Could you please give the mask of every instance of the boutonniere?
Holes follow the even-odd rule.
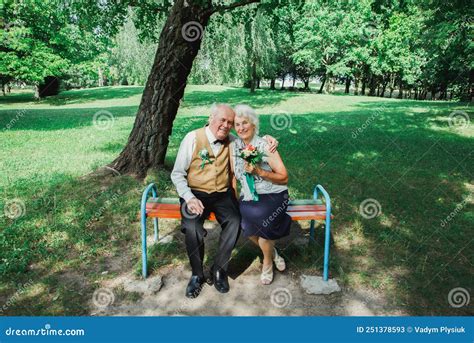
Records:
[[[203,169],[206,163],[211,164],[214,162],[209,159],[209,153],[207,149],[203,149],[199,151],[199,157],[200,157],[202,161],[201,166],[200,168]]]

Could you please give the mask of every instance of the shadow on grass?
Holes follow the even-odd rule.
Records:
[[[240,103],[244,103],[257,108],[270,105],[276,105],[288,99],[302,95],[302,94],[291,92],[264,90],[259,89],[254,93],[250,93],[249,89],[243,88],[232,88],[221,91],[191,91],[185,94],[183,101],[183,108],[199,106],[209,106],[214,103],[228,103],[233,106]]]
[[[17,112],[12,110],[0,110],[0,127],[3,128],[9,126],[9,131],[33,130],[37,131],[60,130],[80,128],[94,125],[94,118],[99,118],[95,121],[100,123],[101,119],[112,124],[115,118],[128,117],[135,117],[137,108],[134,106],[123,106],[119,107],[95,108],[53,109],[40,109],[28,110],[20,117],[17,116]]]
[[[47,104],[56,106],[86,103],[98,100],[104,100],[126,98],[140,94],[143,92],[143,87],[139,86],[125,86],[115,87],[109,86],[111,87],[104,87],[81,89],[76,89],[65,91],[61,91],[57,96],[50,96],[40,100],[41,101],[35,101],[34,96],[34,92],[32,89],[30,93],[16,93],[6,96],[0,96],[0,104],[21,103],[35,102],[37,104]]]
[[[14,300],[4,313],[8,315],[84,315],[89,313],[93,292],[98,286],[97,281],[132,268],[132,264],[124,256],[129,256],[130,242],[139,242],[139,231],[135,226],[137,210],[137,197],[141,186],[134,179],[124,176],[110,179],[86,177],[79,180],[63,174],[55,174],[45,184],[37,180],[18,180],[3,193],[4,199],[18,198],[25,202],[25,211],[23,216],[15,220],[4,217],[0,218],[0,225],[4,228],[0,233],[0,251],[2,283],[0,289],[0,298],[4,304],[10,299]],[[111,264],[111,256],[123,256],[123,262],[119,265]],[[20,286],[26,284],[30,285],[22,294],[18,293]],[[104,270],[109,273],[104,277]]]
[[[56,106],[86,103],[93,101],[126,98],[133,96],[138,95],[143,93],[143,87],[139,86],[122,86],[118,87],[107,87],[93,88],[74,90],[64,91],[56,96],[46,98],[41,102]]]

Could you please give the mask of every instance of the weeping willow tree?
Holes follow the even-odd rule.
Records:
[[[208,83],[217,84],[240,84],[245,78],[245,67],[246,51],[242,49],[244,42],[242,34],[243,28],[243,24],[235,20],[235,16],[225,12],[223,15],[212,17],[206,31],[206,36],[194,63],[192,71],[189,78],[190,82],[197,84],[204,84]]]
[[[247,83],[252,93],[259,85],[260,81],[263,76],[272,75],[276,74],[276,57],[277,53],[272,33],[270,16],[264,11],[257,8],[253,9],[249,9],[243,17],[245,37],[245,49],[247,53],[247,69]]]

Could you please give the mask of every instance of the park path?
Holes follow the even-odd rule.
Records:
[[[229,293],[221,294],[213,286],[205,285],[200,295],[195,299],[188,299],[183,295],[191,273],[187,264],[162,267],[150,277],[152,283],[162,282],[160,291],[152,293],[142,293],[140,300],[133,300],[115,301],[106,307],[99,307],[90,300],[90,314],[101,316],[358,316],[387,315],[408,315],[401,310],[387,308],[387,301],[382,294],[377,294],[372,291],[361,289],[345,289],[343,286],[341,291],[327,295],[317,295],[307,294],[300,284],[300,273],[293,271],[289,268],[283,273],[276,272],[273,284],[266,286],[261,285],[259,280],[261,264],[257,256],[237,277],[229,279],[231,289]],[[142,282],[129,271],[114,278],[103,281],[100,286],[115,293],[118,288],[123,292],[123,285],[127,283],[138,283]],[[209,235],[206,239],[217,241],[219,230],[209,230]],[[112,265],[123,265],[123,256],[121,261],[112,261]],[[243,244],[241,239],[238,244]]]

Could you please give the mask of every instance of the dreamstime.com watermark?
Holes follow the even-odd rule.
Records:
[[[282,308],[286,307],[290,305],[292,301],[292,295],[290,291],[286,288],[284,288],[280,287],[273,290],[271,294],[270,298],[272,305],[278,308]]]
[[[100,288],[96,290],[95,290],[93,294],[92,302],[97,308],[104,309],[108,307],[114,303],[115,299],[115,295],[111,289],[107,288]]]
[[[93,124],[95,128],[101,131],[107,130],[111,128],[114,124],[115,120],[115,118],[112,113],[106,110],[100,110],[93,115]]]
[[[8,336],[85,336],[85,329],[52,329],[50,324],[45,324],[44,328],[34,329],[18,329],[10,327],[5,330],[5,335]]]
[[[444,228],[447,224],[451,222],[458,213],[462,211],[468,202],[472,202],[472,194],[470,194],[470,195],[464,198],[461,202],[457,204],[454,210],[450,212],[450,213],[446,218],[442,220],[440,226]]]
[[[468,128],[470,124],[470,118],[467,112],[459,110],[454,110],[449,116],[448,121],[449,127],[453,128],[457,128],[464,129]]]
[[[8,122],[4,129],[5,130],[9,130],[26,114],[27,108],[23,108],[17,112],[15,117],[11,119],[9,123]]]
[[[368,128],[373,121],[380,115],[380,111],[376,111],[376,113],[375,113],[368,118],[362,125],[352,132],[352,138],[355,139],[364,131]]]
[[[290,128],[292,124],[292,118],[290,114],[286,112],[282,111],[279,112],[271,115],[270,120],[270,124],[273,129],[279,131]]]
[[[33,280],[29,280],[24,284],[20,285],[17,290],[6,302],[0,309],[0,315],[10,307],[15,304],[15,303],[20,297],[29,287],[33,285]]]
[[[86,227],[90,227],[94,221],[98,220],[112,203],[116,201],[122,194],[121,192],[117,192],[112,195],[110,199],[107,199],[104,203],[104,205],[99,208],[94,214],[92,218],[87,221],[85,225]]]
[[[359,207],[359,211],[360,215],[366,219],[372,219],[376,217],[382,213],[381,204],[375,199],[370,198],[363,201],[362,201]]]
[[[278,208],[274,210],[270,216],[265,220],[262,223],[263,227],[265,227],[265,228],[282,213],[287,211],[286,210],[287,206],[289,202],[289,199],[286,195],[286,198]]]
[[[470,295],[467,289],[460,287],[459,287],[451,289],[448,295],[448,302],[451,307],[455,308],[459,308],[468,305],[470,301]]]
[[[5,202],[4,209],[4,213],[5,217],[12,219],[17,219],[25,215],[26,213],[26,206],[24,202],[20,199],[14,198],[16,199],[10,199]]]
[[[199,286],[197,290],[195,290],[194,297],[192,298],[186,298],[181,304],[173,313],[174,316],[178,316],[183,315],[183,313],[187,310],[192,308],[193,303],[193,299],[197,297],[199,295],[203,288],[206,283],[206,281]]]
[[[202,26],[199,22],[194,21],[190,21],[190,22],[185,23],[182,28],[181,32],[183,39],[189,42],[193,42],[199,39],[200,39],[203,34],[204,30]]]

